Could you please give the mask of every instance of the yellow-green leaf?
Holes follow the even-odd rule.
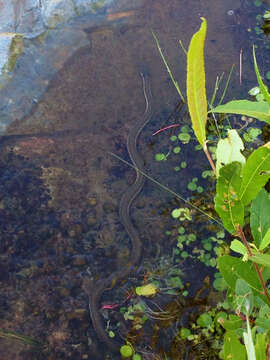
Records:
[[[270,243],[270,228],[269,228],[266,233],[260,245],[259,250],[264,250]]]
[[[206,134],[205,129],[207,118],[207,102],[205,84],[204,50],[204,46],[207,28],[207,24],[206,19],[202,18],[202,23],[200,29],[193,36],[190,43],[187,56],[187,97],[189,112],[191,117],[193,129],[199,143],[203,146],[206,139]]]
[[[236,114],[244,115],[252,117],[265,122],[270,123],[270,108],[269,104],[265,101],[259,101],[239,100],[234,100],[222,105],[220,105],[208,112],[210,112]]]
[[[248,158],[245,165],[243,166],[242,175],[242,180],[241,187],[239,193],[239,197],[243,204],[247,205],[256,197],[258,193],[261,189],[266,183],[270,177],[270,142],[260,147],[254,151],[252,153]]]
[[[156,286],[152,283],[149,283],[149,284],[138,287],[136,287],[136,291],[137,295],[142,296],[147,296],[145,297],[152,296],[156,295],[157,290]]]

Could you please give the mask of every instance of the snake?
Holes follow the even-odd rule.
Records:
[[[133,183],[124,193],[121,198],[119,206],[119,217],[121,222],[131,241],[131,248],[128,265],[123,268],[117,270],[105,279],[100,279],[96,281],[86,279],[82,285],[89,298],[89,308],[91,321],[96,334],[99,340],[107,345],[112,352],[119,352],[121,344],[109,337],[104,325],[103,319],[99,311],[100,304],[100,300],[104,292],[113,287],[122,280],[126,279],[134,271],[141,258],[142,252],[142,244],[138,233],[131,220],[130,211],[131,206],[135,199],[141,191],[144,185],[145,179],[140,170],[144,169],[144,162],[137,148],[138,139],[143,129],[152,117],[151,106],[151,90],[148,75],[140,73],[142,81],[143,92],[145,101],[145,111],[132,126],[129,131],[126,144],[128,153],[133,166],[136,170],[136,177]]]

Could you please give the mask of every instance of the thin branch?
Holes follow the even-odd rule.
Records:
[[[213,171],[216,177],[216,168],[214,163],[208,150],[206,142],[204,142],[203,147],[203,149],[211,166]]]

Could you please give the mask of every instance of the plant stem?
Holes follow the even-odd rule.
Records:
[[[248,254],[250,257],[253,256],[251,249],[247,241],[244,233],[242,229],[241,225],[238,224],[237,227],[237,235],[242,241],[246,248],[247,248]],[[257,263],[253,262],[255,268],[259,278],[264,291],[263,292],[267,299],[270,304],[270,296],[267,289],[260,270]]]
[[[213,171],[216,177],[216,168],[214,163],[208,150],[206,142],[204,142],[203,147],[203,149],[211,166]]]

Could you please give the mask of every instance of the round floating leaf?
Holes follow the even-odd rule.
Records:
[[[129,345],[123,345],[122,347],[121,345],[120,351],[121,355],[125,358],[128,358],[132,356],[133,352],[133,348]]]
[[[178,145],[177,147],[174,147],[173,152],[176,154],[180,153],[181,149]]]
[[[184,144],[190,143],[189,142],[191,137],[189,133],[181,133],[178,135],[178,139]]]
[[[166,155],[162,153],[157,153],[155,156],[155,160],[158,161],[162,161],[166,160]]]
[[[179,218],[180,214],[181,216],[182,211],[179,209],[174,209],[171,213],[172,217],[175,218]]]
[[[186,168],[187,164],[184,160],[183,163],[182,161],[180,165],[181,167],[182,168]]]
[[[141,355],[137,354],[134,354],[132,358],[132,360],[141,360],[142,359]]]

